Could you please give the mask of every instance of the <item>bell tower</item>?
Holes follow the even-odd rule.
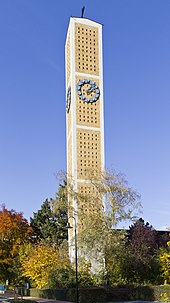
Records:
[[[90,169],[94,171],[104,171],[104,124],[103,101],[103,72],[102,49],[102,25],[89,19],[71,17],[69,24],[66,41],[65,50],[66,80],[66,96],[67,102],[66,106],[67,152],[67,170],[68,180],[70,177],[73,181],[75,191],[84,194],[91,191],[91,184],[89,177],[88,170]],[[74,198],[71,202],[76,214],[78,210],[77,201]],[[77,227],[78,227],[82,224],[77,214],[76,215]],[[69,243],[73,235],[71,230],[69,233]],[[71,258],[75,255],[70,248],[70,256]],[[70,222],[74,227],[74,219]],[[87,208],[86,204],[82,207]],[[90,209],[89,211],[94,211]]]

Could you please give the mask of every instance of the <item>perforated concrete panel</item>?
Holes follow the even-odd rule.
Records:
[[[76,71],[78,72],[90,74],[99,75],[99,71],[98,46],[98,29],[97,27],[89,26],[79,23],[78,22],[75,26],[75,45],[76,55],[75,53],[76,59]]]

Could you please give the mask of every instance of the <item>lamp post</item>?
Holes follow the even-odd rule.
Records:
[[[74,217],[70,217],[67,219],[72,218],[73,218],[75,222],[74,230],[75,238],[75,263],[76,279],[76,303],[79,303],[79,297],[78,282],[78,269],[77,254],[77,235],[76,222],[76,218]],[[70,224],[68,220],[66,227],[68,228],[66,229],[70,229],[73,228]]]

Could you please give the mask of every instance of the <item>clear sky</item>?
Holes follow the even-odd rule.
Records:
[[[57,189],[56,172],[66,168],[65,94],[65,76],[64,49],[66,34],[70,16],[80,16],[82,6],[86,6],[84,17],[103,23],[104,94],[105,120],[105,153],[106,167],[112,168],[125,174],[130,185],[141,194],[143,209],[142,217],[157,229],[161,229],[170,226],[170,0],[61,0],[0,0],[0,203],[5,203],[8,209],[12,208],[23,212],[26,219],[39,209],[45,199],[53,197]]]

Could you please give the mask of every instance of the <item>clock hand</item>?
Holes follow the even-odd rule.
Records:
[[[93,87],[92,84],[90,87],[86,89],[86,93],[89,94],[97,89],[95,88],[97,87]]]

